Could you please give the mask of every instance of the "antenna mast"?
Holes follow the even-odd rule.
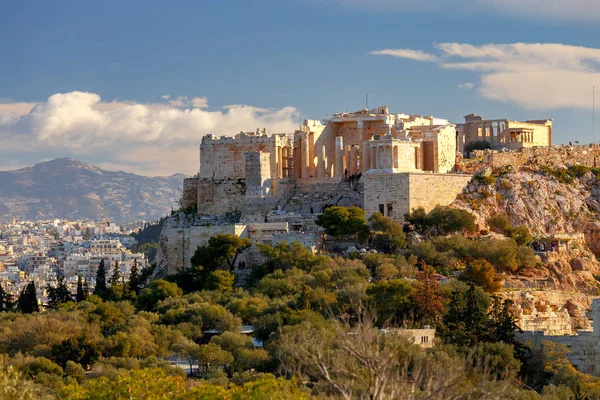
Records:
[[[595,148],[595,86],[593,86],[593,145]]]

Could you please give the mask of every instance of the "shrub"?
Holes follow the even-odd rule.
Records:
[[[422,207],[413,210],[412,212],[405,215],[405,220],[408,224],[409,228],[423,233],[430,234],[445,235],[459,232],[474,233],[476,230],[475,219],[473,215],[466,210],[456,209],[446,206],[437,206],[431,211],[427,215]]]

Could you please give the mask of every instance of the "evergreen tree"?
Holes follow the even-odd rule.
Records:
[[[3,287],[0,284],[0,311],[7,311],[13,307],[14,305],[13,300],[11,295],[5,291]]]
[[[71,293],[62,275],[57,278],[57,287],[50,286],[49,283],[46,288],[48,292],[48,308],[58,308],[62,304],[69,302],[73,300]]]
[[[84,298],[85,299],[89,298],[90,294],[90,291],[89,284],[86,277],[84,280],[83,286],[83,290]]]
[[[106,269],[104,259],[102,259],[98,267],[96,277],[96,285],[93,294],[103,298],[107,295],[106,276]]]
[[[128,285],[128,289],[133,292],[135,292],[137,296],[138,295],[141,289],[141,281],[139,271],[140,273],[137,259],[135,259],[133,265],[131,269],[130,274]]]
[[[78,275],[77,285],[76,300],[77,302],[81,302],[86,300],[87,297],[85,292],[83,283],[82,279],[80,275]],[[87,281],[86,279],[86,283],[87,285]],[[88,290],[89,292],[89,287]]]
[[[110,279],[110,283],[112,287],[112,285],[117,285],[121,283],[121,277],[120,266],[118,261],[115,261],[115,265],[114,266],[112,275]]]
[[[32,280],[22,291],[18,299],[18,306],[19,310],[23,313],[31,313],[39,311],[39,307],[37,299],[35,284]]]
[[[467,291],[455,291],[452,295],[440,334],[446,343],[454,344],[460,346],[471,347],[481,342],[488,342],[490,337],[490,325],[487,314],[487,310],[489,305],[489,299],[485,293],[478,287],[471,285]]]

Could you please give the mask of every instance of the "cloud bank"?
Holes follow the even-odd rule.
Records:
[[[168,96],[165,103],[143,104],[132,102],[103,102],[98,94],[76,91],[51,95],[44,103],[0,103],[0,140],[4,153],[26,152],[45,153],[47,158],[69,155],[76,157],[93,155],[106,160],[98,166],[114,169],[119,169],[149,175],[164,175],[180,172],[192,174],[198,170],[198,149],[202,136],[208,133],[231,136],[242,130],[247,131],[265,127],[271,132],[293,132],[298,127],[299,113],[296,108],[267,109],[245,105],[234,105],[215,111],[207,111],[208,102],[205,97],[186,98],[179,96],[172,99]]]
[[[591,108],[592,92],[592,85],[600,86],[600,49],[552,43],[527,43],[475,45],[458,43],[439,43],[433,45],[438,54],[424,52],[420,50],[402,49],[387,49],[374,51],[369,54],[383,54],[394,57],[427,62],[434,62],[443,69],[471,71],[479,77],[478,91],[485,98],[514,104],[528,109],[543,110],[566,108]],[[417,59],[411,54],[420,54],[427,55]],[[461,88],[469,89],[468,85]]]

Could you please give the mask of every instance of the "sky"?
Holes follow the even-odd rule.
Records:
[[[0,170],[17,169],[57,157],[70,157],[111,170],[120,170],[147,175],[194,174],[199,169],[199,144],[204,134],[227,135],[264,128],[273,133],[293,132],[303,119],[325,119],[333,113],[363,109],[368,94],[370,108],[387,104],[392,112],[432,115],[460,124],[463,116],[474,112],[490,119],[505,118],[516,120],[553,118],[554,143],[593,142],[592,87],[597,86],[600,94],[600,1],[590,0],[555,0],[209,0],[164,2],[151,0],[55,1],[3,0],[0,15]]]

